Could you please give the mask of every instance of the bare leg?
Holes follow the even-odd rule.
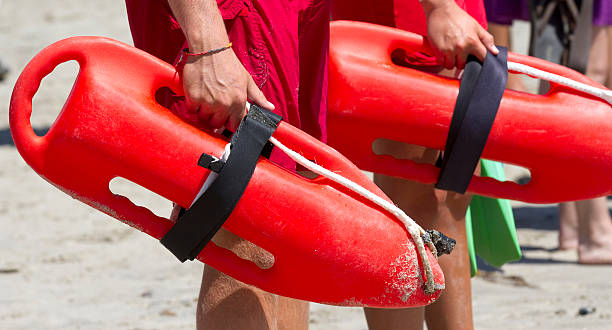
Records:
[[[611,81],[609,77],[611,75],[610,64],[612,53],[609,48],[612,47],[612,44],[609,40],[612,36],[609,32],[610,28],[604,28],[593,26],[592,35],[592,43],[590,49],[586,75],[590,78],[602,84],[607,85],[607,81]]]
[[[592,79],[604,85],[611,81],[610,76],[612,72],[609,65],[612,61],[612,43],[610,40],[612,37],[611,27],[604,28],[593,25],[592,36],[592,40],[590,48],[587,70],[586,75]],[[578,214],[576,202],[560,203],[559,208],[560,227],[559,230],[559,248],[563,250],[568,249],[575,249],[579,247],[579,226],[587,225],[589,220],[583,216],[589,216],[596,210],[588,210],[589,207],[598,205],[598,202],[589,203],[584,201],[580,202],[582,211]],[[589,241],[587,237],[581,237],[581,240]],[[580,231],[586,232],[587,228],[580,228]]]
[[[488,23],[488,32],[494,37],[496,45],[502,46],[511,49],[511,42],[510,25],[503,25],[492,23]],[[528,91],[522,80],[521,75],[517,74],[508,74],[507,88],[510,89],[520,91]]]
[[[595,199],[576,202],[576,208],[578,212],[579,224],[579,239],[578,256],[579,263],[588,264],[612,264],[612,222],[605,197]]]
[[[309,307],[307,302],[274,295],[238,281],[206,265],[204,270],[197,310],[197,328],[209,330],[224,329],[292,329],[308,329],[308,315]],[[267,252],[223,229],[214,238],[215,243],[231,250],[241,257],[250,259],[261,267],[270,266],[273,260]]]
[[[412,330],[423,330],[424,314],[424,308],[401,309],[387,309],[365,308],[364,310],[366,317],[369,330],[391,330],[395,329]]]
[[[432,189],[438,202],[444,202],[438,205],[438,217],[431,219],[424,219],[423,224],[440,231],[454,238],[457,242],[452,255],[440,257],[439,262],[445,274],[446,288],[439,300],[426,308],[426,318],[428,329],[473,329],[472,319],[470,261],[465,228],[465,217],[468,206],[471,200],[471,195],[465,195]]]
[[[576,202],[576,207],[578,218],[579,237],[578,254],[578,259],[580,263],[590,264],[605,263],[612,263],[612,220],[610,216],[605,197],[595,199]],[[612,63],[612,27],[600,27],[594,26],[593,33],[593,38],[591,47],[587,72],[587,76],[609,87],[612,85],[612,68],[610,64]]]
[[[436,229],[457,240],[457,244],[451,256],[442,256],[439,260],[445,275],[446,283],[446,288],[437,302],[425,308],[425,318],[429,329],[473,329],[471,301],[470,267],[464,220],[467,207],[471,199],[470,195],[461,195],[434,189],[433,185],[427,185],[376,174],[373,179],[391,199],[411,217],[421,224],[425,228],[431,228]],[[422,329],[423,323],[423,308],[399,310],[386,310],[366,309],[366,315],[370,329]],[[379,146],[377,153],[392,154],[397,158],[412,159],[422,163],[434,163],[438,156],[438,151],[399,143],[389,142]]]
[[[576,249],[578,246],[578,214],[577,214],[575,202],[569,202],[565,203],[559,203],[559,249],[562,250]]]

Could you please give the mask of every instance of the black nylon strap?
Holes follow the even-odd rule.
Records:
[[[507,49],[503,47],[498,47],[500,51],[497,57],[488,52],[483,65],[473,56],[469,56],[461,81],[459,92],[450,125],[439,177],[435,188],[454,191],[460,193],[465,193],[484,148],[495,118],[507,81],[508,74],[507,67]]]
[[[182,262],[188,259],[193,260],[213,237],[230,215],[247,187],[263,148],[277,127],[281,117],[265,110],[255,105],[251,105],[248,115],[242,121],[238,129],[231,139],[231,146],[232,150],[227,161],[222,167],[217,178],[198,200],[179,218],[177,222],[160,241],[167,248]]]
[[[220,173],[220,172],[223,168],[225,164],[225,162],[213,156],[203,153],[198,161],[198,165],[202,167],[206,168],[216,173]]]

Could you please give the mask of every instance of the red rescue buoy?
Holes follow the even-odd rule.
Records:
[[[174,224],[170,219],[156,216],[146,208],[134,205],[128,198],[111,193],[108,182],[116,177],[125,178],[185,207],[190,205],[210,172],[198,165],[199,156],[204,153],[220,157],[228,140],[220,135],[206,133],[186,123],[155,101],[155,93],[165,86],[181,95],[183,89],[173,66],[125,44],[101,37],[75,37],[58,42],[44,49],[27,65],[15,85],[10,106],[10,126],[15,145],[24,159],[39,175],[71,196],[158,239],[162,238]],[[441,293],[426,294],[423,289],[423,269],[413,241],[407,234],[403,224],[375,204],[325,178],[306,179],[260,157],[250,182],[224,228],[270,252],[274,257],[273,267],[263,269],[210,242],[196,258],[239,280],[277,294],[317,302],[337,305],[391,307],[421,306],[433,302]],[[46,135],[37,137],[31,126],[32,99],[44,77],[58,65],[74,59],[81,66],[75,84],[61,112]],[[282,121],[273,136],[303,155],[359,184],[383,198],[389,200],[359,169],[331,148]],[[444,286],[443,274],[431,252],[427,252],[437,286]]]
[[[387,155],[376,155],[372,150],[372,144],[380,138],[444,150],[450,122],[458,92],[459,80],[441,76],[394,64],[391,55],[395,50],[403,50],[407,53],[432,53],[422,36],[397,29],[359,22],[338,21],[332,23],[330,53],[328,111],[328,143],[342,153],[362,169],[430,184],[437,182],[439,169],[432,165],[397,159]],[[524,185],[473,176],[468,191],[481,195],[537,203],[549,203],[592,198],[612,194],[612,108],[605,101],[556,83],[551,83],[550,91],[545,96],[506,90],[482,156],[484,158],[521,166],[531,170],[531,181]],[[575,71],[540,59],[509,53],[508,61],[520,63],[592,86],[603,87]]]

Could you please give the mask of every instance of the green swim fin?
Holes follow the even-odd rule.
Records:
[[[520,259],[522,255],[518,242],[512,209],[508,200],[496,199],[474,195],[466,216],[466,230],[470,255],[472,275],[476,273],[477,269],[476,262],[476,255],[480,256],[482,259],[492,266],[499,267],[508,262]],[[505,181],[505,175],[502,164],[497,162],[482,159],[481,162],[481,176],[486,176],[494,178],[501,181]]]

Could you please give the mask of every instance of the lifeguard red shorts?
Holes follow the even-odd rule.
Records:
[[[218,6],[224,21],[233,50],[268,100],[274,104],[279,115],[283,116],[284,120],[321,140],[326,141],[327,64],[329,41],[329,5],[327,0],[295,0],[291,1],[275,0],[258,1],[252,0],[218,0]],[[169,63],[176,64],[182,49],[187,46],[185,38],[166,0],[126,0],[129,22],[135,46],[148,52]],[[274,151],[270,159],[288,168],[295,168],[295,164],[284,154]],[[184,103],[176,100],[165,105],[180,113]]]

